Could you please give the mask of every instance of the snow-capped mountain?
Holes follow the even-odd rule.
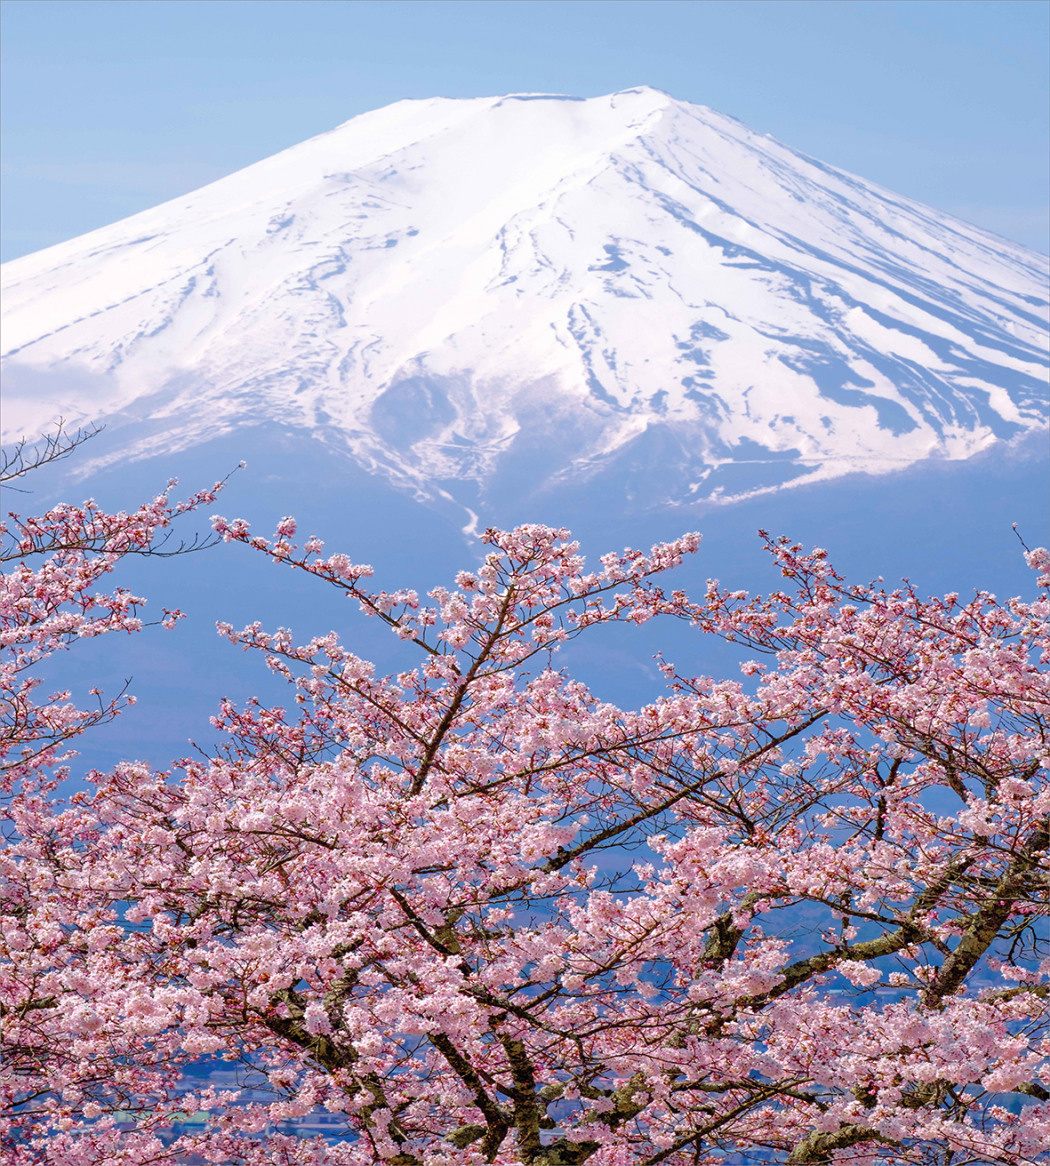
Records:
[[[59,414],[69,423],[105,421],[111,457],[129,458],[190,447],[219,434],[268,423],[312,433],[423,496],[453,495],[465,504],[509,489],[551,487],[622,465],[641,504],[726,497],[858,471],[881,473],[932,458],[959,459],[1047,424],[1047,258],[814,160],[721,114],[643,87],[589,100],[533,93],[486,99],[405,101],[362,116],[184,197],[4,267],[5,439],[42,430]]]

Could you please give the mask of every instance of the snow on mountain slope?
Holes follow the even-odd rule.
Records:
[[[731,497],[854,471],[884,472],[933,457],[959,459],[1047,424],[1047,258],[813,160],[716,112],[643,87],[591,100],[529,93],[489,99],[405,101],[362,116],[182,198],[4,266],[5,439],[40,430],[57,414],[70,423],[102,420],[120,458],[184,448],[237,428],[273,422],[317,435],[421,494],[484,499],[504,489],[552,487],[619,466],[634,467],[636,502],[648,503]]]

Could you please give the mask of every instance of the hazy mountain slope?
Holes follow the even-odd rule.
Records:
[[[644,88],[586,101],[542,95],[402,102],[358,118],[178,200],[4,266],[5,436],[40,429],[52,417],[107,421],[110,456],[124,458],[183,448],[239,427],[271,422],[314,433],[423,494],[452,493],[463,501],[546,487],[596,472],[643,503],[741,495],[783,483],[894,469],[931,457],[958,459],[1046,424],[1046,258],[810,159],[719,114]]]

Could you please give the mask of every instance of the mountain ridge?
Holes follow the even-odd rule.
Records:
[[[59,412],[71,423],[103,421],[121,437],[115,457],[138,457],[271,420],[311,433],[416,494],[475,500],[530,481],[532,489],[570,488],[620,462],[648,458],[667,480],[647,501],[720,500],[861,471],[881,473],[931,458],[960,459],[1045,426],[1045,258],[799,153],[723,115],[644,87],[590,100],[545,94],[401,102],[361,116],[207,186],[106,228],[4,265],[7,375],[15,403],[6,437],[44,427]]]

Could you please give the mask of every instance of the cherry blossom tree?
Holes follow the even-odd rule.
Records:
[[[820,552],[766,539],[786,589],[758,598],[710,582],[698,598],[663,588],[661,576],[699,545],[694,534],[643,553],[610,554],[588,572],[567,532],[536,526],[487,533],[484,562],[428,596],[372,589],[369,569],[280,523],[272,540],[219,517],[215,531],[342,592],[419,652],[415,667],[385,678],[331,634],[299,645],[289,630],[219,628],[290,683],[288,708],[226,702],[213,722],[224,744],[163,774],[131,762],[94,777],[94,792],[55,816],[24,800],[6,863],[19,911],[9,929],[14,1163],[192,1162],[428,1166],[638,1166],[747,1163],[1034,1163],[1050,1149],[1047,914],[1050,553],[1030,552],[1036,599],[922,598],[912,590],[847,584]],[[667,627],[679,663],[659,658],[668,690],[638,710],[617,709],[554,665],[559,647],[606,624],[656,621]],[[727,638],[746,656],[739,679],[715,681],[689,668],[705,635]],[[240,1070],[243,1089],[192,1088],[182,1069],[201,1062]]]
[[[77,810],[67,807],[59,795],[76,753],[71,746],[87,731],[111,720],[135,702],[126,689],[110,696],[95,686],[87,706],[74,701],[69,689],[41,695],[39,666],[52,656],[103,634],[139,632],[145,600],[124,588],[107,589],[104,580],[128,555],[164,557],[206,547],[211,540],[171,541],[172,522],[214,499],[224,482],[176,503],[169,498],[174,479],[163,493],[132,511],[108,512],[91,499],[80,506],[60,504],[35,517],[10,513],[0,527],[0,558],[5,568],[0,587],[0,788],[4,796],[4,833],[8,848],[1,860],[4,885],[3,980],[5,1139],[16,1161],[28,1151],[23,1139],[26,1123],[65,1121],[50,1090],[71,1088],[84,1079],[115,1085],[114,1060],[74,1066],[61,1025],[55,1026],[55,1009],[66,996],[67,976],[76,977],[83,935],[67,914],[76,897],[56,894],[54,859],[76,878],[62,854],[79,855],[84,849]],[[61,425],[35,446],[22,441],[3,457],[0,478],[6,489],[21,492],[26,475],[70,454],[99,430],[66,432]],[[158,622],[170,629],[183,612],[164,610]]]

